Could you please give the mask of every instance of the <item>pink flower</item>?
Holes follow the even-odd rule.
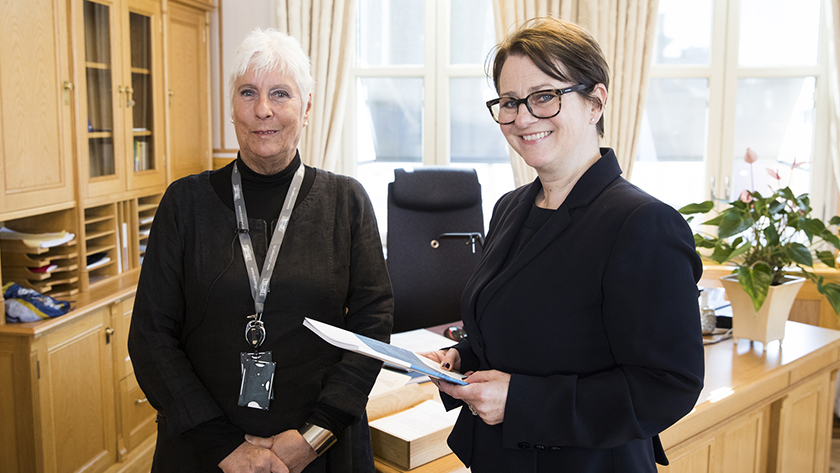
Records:
[[[758,159],[757,153],[749,148],[747,148],[744,157],[744,161],[751,164],[752,163],[756,162]]]
[[[740,195],[740,200],[745,203],[749,203],[753,201],[753,199],[749,191],[745,189]]]
[[[767,168],[767,171],[770,176],[776,180],[781,180],[781,176],[779,175],[777,171],[773,170],[774,169]]]

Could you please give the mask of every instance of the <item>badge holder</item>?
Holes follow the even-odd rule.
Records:
[[[240,353],[241,371],[241,384],[238,405],[264,410],[268,410],[270,402],[273,398],[273,385],[275,369],[275,364],[272,360],[270,351],[262,352],[256,351],[265,339],[265,329],[259,313],[249,317],[253,319],[246,324],[245,337],[254,350],[253,352],[244,352]]]

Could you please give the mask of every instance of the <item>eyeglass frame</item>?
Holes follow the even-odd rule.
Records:
[[[537,91],[527,95],[525,98],[512,100],[517,110],[513,120],[503,123],[498,120],[493,112],[492,107],[500,103],[502,99],[501,97],[487,101],[486,105],[493,119],[501,125],[508,125],[514,123],[518,116],[519,106],[524,103],[527,109],[532,116],[538,119],[546,119],[551,118],[559,114],[562,107],[562,95],[574,92],[579,92],[590,86],[583,84],[579,84],[561,89],[548,89]],[[552,115],[544,117],[537,116],[532,110],[528,100],[532,96],[548,92],[552,92],[558,95],[558,111]]]

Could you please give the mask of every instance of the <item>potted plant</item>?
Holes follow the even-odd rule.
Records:
[[[816,259],[832,268],[836,267],[835,256],[827,245],[840,250],[840,239],[828,227],[840,224],[840,217],[834,216],[827,224],[811,215],[810,199],[807,194],[796,196],[789,187],[774,189],[768,197],[756,191],[743,191],[739,199],[732,202],[711,219],[701,225],[717,227],[717,235],[709,235],[701,232],[694,235],[696,248],[711,250],[707,257],[719,264],[734,263],[736,267],[732,275],[721,278],[733,308],[733,337],[764,342],[783,339],[784,325],[799,289],[807,277],[815,282],[818,291],[826,297],[836,313],[840,313],[840,285],[825,282],[823,277],[810,272]],[[696,204],[690,204],[678,210],[684,215],[705,214],[713,210],[715,202],[707,201]],[[752,165],[757,159],[756,154],[748,148],[744,160]],[[780,176],[775,170],[767,169],[772,178],[780,182]],[[801,165],[794,162],[793,167]]]

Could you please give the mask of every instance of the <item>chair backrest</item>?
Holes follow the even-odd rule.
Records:
[[[481,195],[481,189],[475,169],[425,167],[412,171],[396,168],[394,181],[388,186],[388,212],[387,261],[394,294],[394,333],[461,320],[460,305],[461,293],[480,257],[482,249],[478,241],[474,242],[475,251],[467,238],[439,238],[446,233],[477,233],[484,237]]]

